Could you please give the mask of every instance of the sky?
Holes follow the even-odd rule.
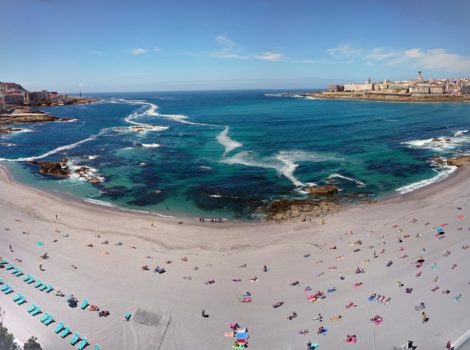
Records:
[[[470,0],[321,0],[196,0],[0,0],[0,81],[18,82],[31,91],[45,89],[67,92],[85,91],[93,92],[198,90],[323,88],[331,83],[364,82],[370,77],[373,81],[415,79],[418,70],[422,70],[425,78],[470,77]]]

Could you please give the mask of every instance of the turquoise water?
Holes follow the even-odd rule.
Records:
[[[171,215],[180,214],[193,216],[251,218],[258,207],[278,198],[302,198],[308,185],[334,183],[341,188],[343,194],[362,193],[370,198],[393,192],[411,190],[448,174],[452,169],[438,168],[429,161],[432,156],[446,156],[468,151],[470,140],[465,131],[470,128],[470,104],[435,103],[427,104],[314,100],[281,97],[277,94],[260,91],[232,91],[228,92],[192,92],[97,94],[100,102],[89,105],[44,108],[53,115],[76,118],[73,122],[19,126],[31,131],[0,137],[0,158],[7,161],[18,180],[36,186],[74,194],[80,197],[127,208]],[[57,160],[67,156],[75,166],[85,165],[93,168],[104,181],[95,186],[76,178],[57,180],[38,174],[36,168],[26,161],[34,159]],[[132,130],[133,125],[150,129],[144,132]],[[431,141],[438,137],[446,137],[446,141]]]

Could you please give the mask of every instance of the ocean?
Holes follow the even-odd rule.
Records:
[[[159,215],[251,219],[260,217],[257,208],[279,198],[305,198],[308,187],[332,182],[341,188],[341,194],[373,199],[392,193],[411,191],[445,177],[456,169],[435,165],[430,158],[437,156],[445,157],[469,151],[470,103],[397,103],[350,100],[311,100],[299,97],[284,97],[276,91],[220,91],[216,92],[172,92],[93,94],[99,101],[94,104],[41,108],[54,116],[74,118],[71,122],[18,125],[24,132],[0,136],[0,160],[9,167],[18,181],[44,189],[68,193],[90,202],[133,210],[152,212]],[[68,157],[73,167],[88,166],[103,182],[93,185],[76,176],[66,179],[57,179],[39,174],[36,166],[29,164],[31,160],[58,160]]]

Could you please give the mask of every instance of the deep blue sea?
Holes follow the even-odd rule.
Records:
[[[93,202],[168,215],[180,215],[233,218],[252,218],[258,207],[278,198],[304,198],[306,186],[334,183],[341,188],[343,194],[362,193],[370,199],[386,194],[409,191],[444,177],[454,169],[439,167],[429,160],[434,156],[447,156],[470,150],[470,139],[465,131],[470,128],[470,103],[394,103],[359,101],[311,100],[293,97],[282,97],[275,92],[257,91],[228,91],[223,92],[174,92],[93,94],[101,101],[88,105],[52,107],[42,109],[55,116],[75,118],[73,122],[17,125],[28,132],[0,136],[0,155],[19,181],[39,187],[69,193]],[[96,186],[75,177],[60,180],[41,175],[29,160],[58,160],[68,156],[74,166],[87,165],[104,181]],[[136,128],[145,127],[146,131],[137,133]]]

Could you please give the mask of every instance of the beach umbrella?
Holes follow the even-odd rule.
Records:
[[[444,234],[445,233],[443,228],[441,227],[440,227],[436,229],[437,233],[440,234]]]
[[[39,241],[38,240],[37,245],[41,247],[42,246],[45,244],[41,241]]]

